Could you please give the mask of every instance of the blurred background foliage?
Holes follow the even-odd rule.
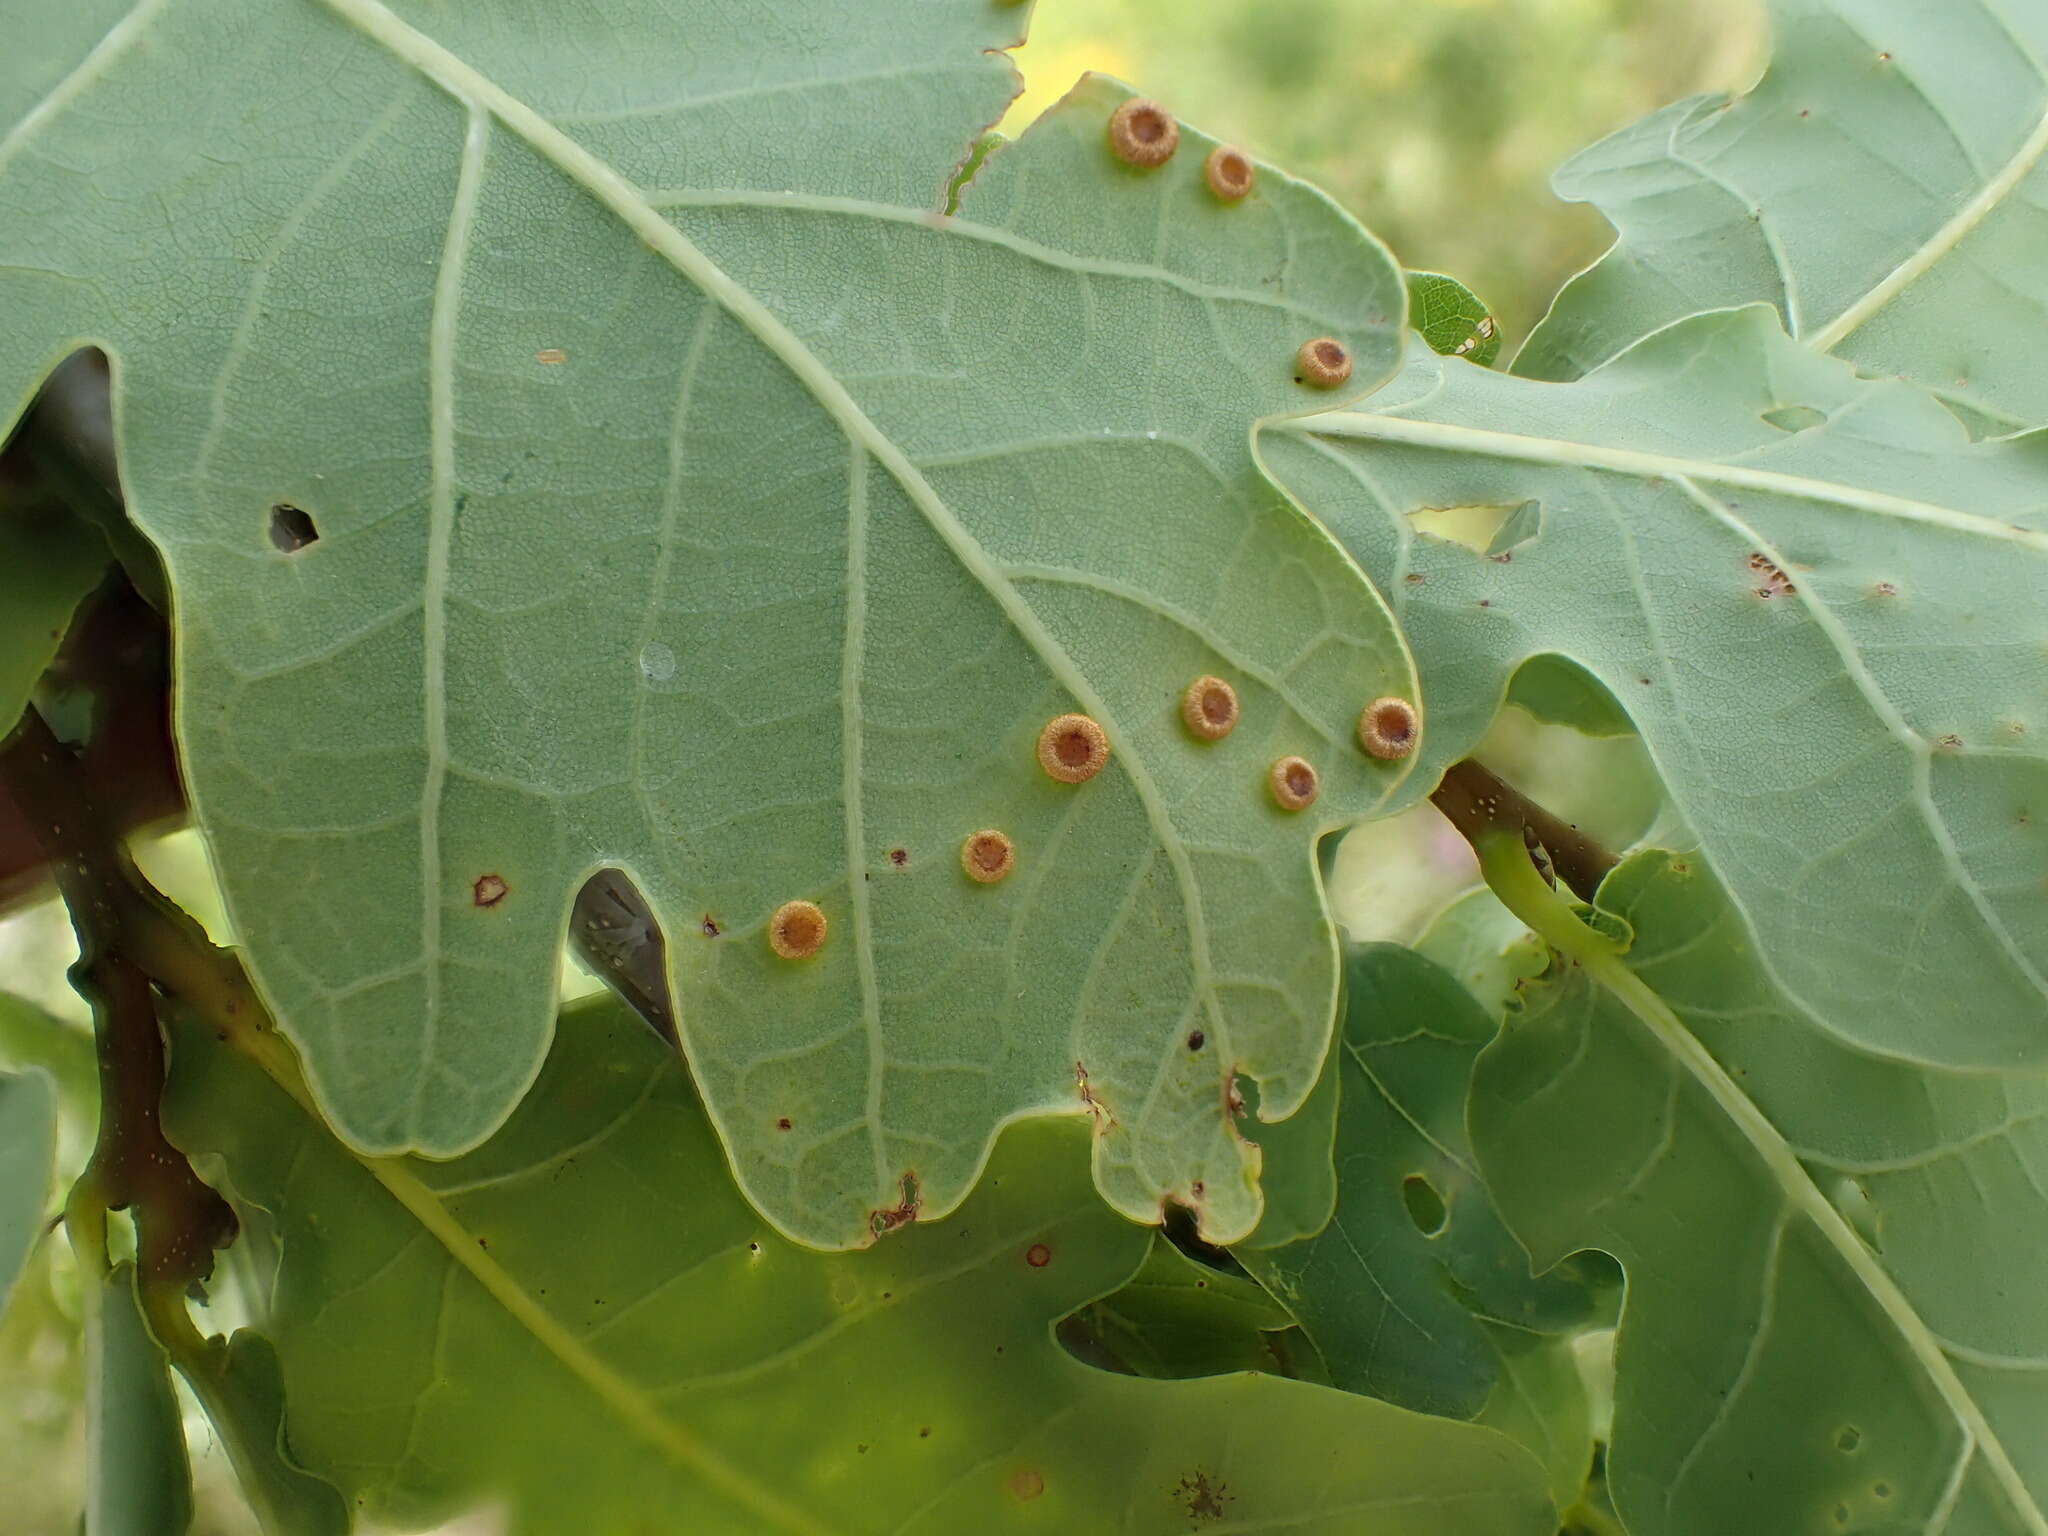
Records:
[[[1594,259],[1612,238],[1605,220],[1588,207],[1560,203],[1548,190],[1549,173],[1576,150],[1668,102],[1701,91],[1742,91],[1761,70],[1767,42],[1760,0],[1129,0],[1038,0],[1028,44],[1015,55],[1028,86],[1002,127],[1016,133],[1089,69],[1135,84],[1179,115],[1322,187],[1389,244],[1404,266],[1457,276],[1495,307],[1510,356],[1567,277]]]
[[[1015,56],[1028,86],[1002,127],[1015,134],[1089,69],[1113,74],[1143,88],[1179,114],[1324,187],[1391,246],[1406,266],[1460,276],[1495,308],[1510,355],[1563,281],[1605,249],[1611,234],[1598,214],[1554,199],[1547,177],[1572,152],[1664,103],[1699,90],[1742,90],[1761,68],[1766,43],[1760,0],[1075,0],[1040,0],[1030,43]],[[19,1536],[71,1536],[78,1528],[84,1452],[77,1276],[60,1232],[44,1241],[0,1327],[0,1488],[7,1496],[6,1530]],[[1592,739],[1508,708],[1480,754],[1539,800],[1618,847],[1643,838],[1683,841],[1682,829],[1654,825],[1663,803],[1653,770],[1635,737]],[[1428,804],[1348,836],[1330,871],[1333,908],[1356,939],[1413,940],[1437,909],[1478,882],[1467,847]],[[64,1038],[0,1031],[0,1066],[40,1064],[85,1079],[86,1011],[63,977],[75,951],[62,908],[44,900],[0,918],[0,990],[41,1005],[33,1012]],[[220,904],[196,836],[182,831],[137,848],[145,873],[226,941]],[[195,1536],[252,1536],[255,1530],[203,1416],[185,1400],[200,1504]],[[71,1093],[60,1174],[74,1176],[89,1144],[89,1105]],[[572,972],[564,992],[589,991],[597,982]]]

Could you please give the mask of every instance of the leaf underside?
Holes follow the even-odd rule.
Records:
[[[745,1190],[784,1232],[835,1247],[962,1200],[1000,1125],[1026,1113],[1093,1112],[1100,1186],[1130,1216],[1184,1200],[1220,1240],[1259,1219],[1259,1155],[1233,1129],[1234,1077],[1277,1119],[1309,1093],[1331,1029],[1337,956],[1313,861],[1314,838],[1421,791],[1351,737],[1364,702],[1416,692],[1411,661],[1384,607],[1341,550],[1265,479],[1248,448],[1252,422],[1331,403],[1293,378],[1295,349],[1324,334],[1348,346],[1359,391],[1395,365],[1406,294],[1391,258],[1320,195],[1266,168],[1240,205],[1205,191],[1200,134],[1154,173],[1114,160],[1103,127],[1124,90],[1098,79],[980,167],[954,219],[936,213],[953,167],[1013,93],[1018,11],[913,0],[889,8],[615,5],[600,35],[541,3],[475,10],[354,0],[147,0],[115,24],[88,7],[38,8],[4,86],[18,113],[0,153],[0,390],[24,395],[53,358],[90,336],[113,356],[129,507],[164,555],[177,601],[179,745],[237,931],[328,1116],[365,1150],[455,1155],[491,1133],[538,1072],[553,1024],[555,956],[574,890],[598,866],[625,869],[663,923],[683,1042]],[[1053,783],[1033,754],[1043,724],[1078,709],[1106,727],[1113,757],[1088,784]],[[1204,673],[1233,683],[1243,710],[1232,736],[1202,745],[1178,721],[1180,690]],[[792,898],[818,903],[830,932],[814,959],[781,961],[766,942],[769,915]],[[1287,753],[1317,765],[1322,796],[1298,817],[1271,804],[1266,769]],[[1014,839],[1016,873],[992,886],[964,877],[961,842],[986,826]]]
[[[1571,385],[1529,382],[1423,354],[1365,408],[1266,429],[1262,449],[1274,472],[1322,515],[1388,594],[1422,661],[1434,728],[1420,773],[1430,779],[1477,742],[1524,658],[1558,652],[1590,671],[1632,715],[1679,812],[1696,833],[1766,966],[1802,1007],[1843,1039],[1927,1064],[2004,1068],[2048,1061],[2048,606],[2048,437],[1973,443],[1947,411],[1907,384],[1866,381],[1786,339],[1765,307],[1684,320]],[[1445,506],[1514,508],[1519,537],[1488,552],[1416,531],[1417,516]],[[1815,424],[1782,426],[1770,416],[1801,406]]]

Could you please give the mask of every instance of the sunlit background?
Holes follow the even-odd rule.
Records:
[[[1071,0],[1040,0],[1030,43],[1016,55],[1028,85],[1003,127],[1016,133],[1089,69],[1113,74],[1147,91],[1179,115],[1321,185],[1388,242],[1403,265],[1457,275],[1495,307],[1510,355],[1564,279],[1600,254],[1610,233],[1594,211],[1559,203],[1548,190],[1549,171],[1574,151],[1670,100],[1701,91],[1744,89],[1761,67],[1765,41],[1760,0]],[[73,1536],[84,1479],[76,1282],[61,1236],[45,1242],[0,1330],[0,1479],[7,1529],[22,1536]],[[1481,753],[1528,791],[1616,847],[1643,836],[1661,809],[1657,785],[1633,737],[1594,742],[1508,712]],[[1348,840],[1332,878],[1337,915],[1360,937],[1413,939],[1436,908],[1476,879],[1463,844],[1427,807]],[[0,987],[79,1021],[85,1013],[62,977],[73,952],[63,914],[48,904],[0,921]],[[188,1404],[201,1506],[194,1530],[204,1536],[256,1533],[200,1414]],[[203,854],[189,833],[143,849],[146,872],[223,937]],[[71,1169],[82,1159],[89,1131],[74,1115],[64,1149]],[[90,1052],[82,1034],[78,1071],[89,1081]]]

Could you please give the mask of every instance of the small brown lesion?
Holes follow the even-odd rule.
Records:
[[[509,892],[509,885],[498,873],[486,873],[479,876],[473,884],[473,903],[480,908],[492,908],[499,904]]]
[[[1754,552],[1747,558],[1748,569],[1758,577],[1758,584],[1755,589],[1757,596],[1766,599],[1797,593],[1797,587],[1779,566],[1763,552]]]
[[[1184,1505],[1189,1518],[1197,1520],[1219,1520],[1224,1517],[1226,1505],[1234,1500],[1225,1483],[1219,1479],[1212,1481],[1205,1471],[1197,1470],[1182,1479],[1173,1491]]]
[[[895,847],[890,850],[888,856],[891,865],[900,869],[906,867],[909,861],[909,853],[906,847]]]

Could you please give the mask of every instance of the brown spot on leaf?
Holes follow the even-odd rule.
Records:
[[[1157,102],[1144,98],[1133,98],[1120,105],[1109,119],[1108,134],[1113,152],[1126,163],[1142,169],[1156,168],[1171,158],[1177,148],[1180,134],[1176,120]]]
[[[1049,776],[1062,783],[1082,783],[1096,776],[1110,759],[1110,747],[1106,734],[1097,722],[1084,714],[1071,713],[1056,717],[1043,728],[1038,739],[1037,754],[1041,765]]]
[[[1189,1034],[1186,1041],[1187,1049],[1192,1052],[1198,1052],[1203,1048],[1206,1042],[1206,1037],[1203,1031],[1196,1029]]]
[[[473,886],[473,901],[476,906],[482,908],[494,907],[502,901],[508,893],[509,887],[506,881],[497,873],[487,873],[478,877]]]
[[[567,354],[564,350],[557,348],[545,348],[536,353],[536,361],[543,365],[558,365],[567,362]]]
[[[1268,787],[1274,801],[1284,811],[1300,811],[1314,803],[1319,793],[1319,775],[1314,767],[1300,756],[1287,756],[1276,761],[1269,770]]]
[[[1759,584],[1755,589],[1758,596],[1767,599],[1795,593],[1798,589],[1777,564],[1761,552],[1754,552],[1747,558],[1748,569],[1759,577]]]
[[[1044,1268],[1050,1263],[1052,1255],[1049,1246],[1043,1243],[1038,1243],[1031,1246],[1025,1255],[1026,1263],[1032,1268]]]
[[[1183,692],[1180,708],[1183,721],[1192,733],[1203,740],[1215,741],[1225,737],[1234,729],[1239,717],[1239,701],[1230,683],[1210,675],[1204,675],[1193,680]]]
[[[906,1171],[901,1178],[901,1199],[896,1206],[870,1212],[870,1226],[875,1236],[880,1237],[915,1221],[921,1201],[915,1171]]]
[[[1254,167],[1248,156],[1235,146],[1220,144],[1213,149],[1205,162],[1204,175],[1210,192],[1225,203],[1236,203],[1249,194],[1254,182]]]
[[[1175,1495],[1184,1505],[1189,1518],[1197,1520],[1218,1520],[1224,1517],[1226,1505],[1234,1499],[1221,1480],[1211,1481],[1206,1472],[1198,1470],[1181,1479],[1174,1491]]]
[[[775,953],[785,959],[803,959],[815,954],[823,945],[828,929],[827,917],[816,904],[806,900],[793,900],[783,904],[772,916],[769,927],[769,941]]]
[[[898,868],[906,867],[909,859],[908,848],[898,847],[890,850],[888,856],[892,865]]]
[[[1351,377],[1353,366],[1351,354],[1341,342],[1331,337],[1319,337],[1303,343],[1296,356],[1296,381],[1321,389],[1333,389],[1343,384]]]
[[[964,840],[961,849],[961,861],[964,872],[976,882],[987,884],[1001,881],[1014,869],[1016,858],[1014,844],[1004,833],[995,829],[983,829],[972,834]]]
[[[1375,700],[1362,711],[1357,726],[1359,743],[1370,756],[1385,761],[1401,760],[1414,752],[1419,731],[1419,722],[1415,707],[1404,698],[1386,696]]]
[[[1043,1494],[1045,1488],[1044,1477],[1036,1470],[1027,1469],[1017,1472],[1010,1480],[1011,1490],[1020,1501],[1034,1500]]]
[[[787,1132],[793,1129],[793,1122],[791,1118],[787,1116],[777,1118],[776,1127],[778,1131]]]

